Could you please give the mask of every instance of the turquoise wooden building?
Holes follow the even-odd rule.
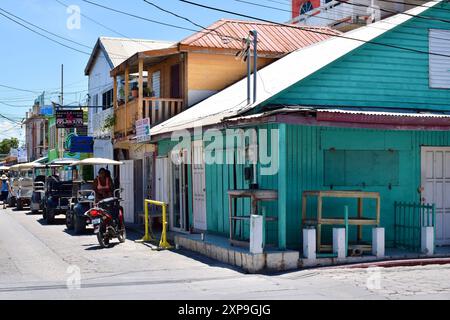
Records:
[[[257,100],[246,104],[246,78],[151,130],[157,147],[156,174],[156,197],[170,204],[172,230],[198,229],[228,237],[230,233],[228,190],[247,189],[256,181],[260,189],[278,190],[278,201],[263,203],[259,208],[265,215],[277,217],[277,221],[266,224],[266,243],[273,243],[279,248],[300,249],[302,240],[301,197],[304,190],[358,190],[379,192],[381,199],[381,226],[385,228],[387,245],[393,247],[395,238],[394,202],[434,203],[436,210],[436,241],[443,246],[450,242],[450,4],[438,1],[424,4],[409,11],[297,51],[259,71]],[[236,128],[256,130],[258,149],[268,145],[268,152],[277,151],[278,169],[275,174],[261,174],[264,165],[259,157],[255,171],[247,157],[244,163],[226,163],[227,157],[236,159],[253,145],[250,139],[232,139],[212,154],[220,163],[175,164],[170,160],[172,148],[181,140],[173,133],[188,132],[190,139],[176,156],[185,160],[198,158],[216,140],[202,136],[208,128],[222,133]],[[323,210],[329,214],[342,213],[346,204],[352,213],[356,204],[346,199],[325,201]],[[237,206],[239,214],[248,214],[250,202],[239,199]],[[248,236],[248,222],[231,231],[243,237]],[[373,212],[374,204],[368,201],[364,205],[365,212]],[[363,236],[367,241],[370,236],[370,228],[363,228]],[[350,238],[355,236],[356,230],[350,228]],[[325,229],[324,238],[330,237]]]

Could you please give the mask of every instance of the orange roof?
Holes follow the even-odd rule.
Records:
[[[180,42],[180,46],[241,50],[243,45],[238,39],[246,38],[251,30],[257,30],[259,39],[258,44],[258,51],[270,53],[288,53],[315,43],[322,41],[340,33],[339,31],[326,27],[315,27],[305,26],[301,28],[297,25],[294,27],[255,21],[246,21],[227,19],[221,19],[210,26],[201,32],[198,32],[186,38]]]

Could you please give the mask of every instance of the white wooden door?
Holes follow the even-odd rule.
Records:
[[[168,157],[161,157],[156,159],[155,168],[155,200],[160,201],[167,203],[169,202],[169,187],[168,189],[169,184],[168,163]]]
[[[192,172],[193,180],[192,178],[193,200],[193,223],[194,229],[203,230],[207,230],[206,217],[206,192],[205,169],[205,165],[203,147],[203,141],[201,140],[199,141],[194,141],[192,149]]]
[[[450,245],[450,147],[422,147],[421,156],[422,186],[423,190],[422,197],[422,202],[426,203],[435,204],[436,214],[436,245]]]
[[[120,185],[122,189],[122,197],[123,201],[121,203],[124,209],[124,218],[126,223],[134,223],[134,180],[133,182],[134,174],[134,160],[125,160],[120,168]]]

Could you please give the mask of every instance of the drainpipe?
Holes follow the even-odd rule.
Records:
[[[258,55],[257,51],[258,49],[257,45],[258,39],[258,34],[256,30],[253,30],[251,33],[253,36],[254,58],[253,64],[254,70],[254,78],[253,97],[253,103],[255,103],[257,99],[257,67]]]

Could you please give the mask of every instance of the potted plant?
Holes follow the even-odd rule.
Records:
[[[125,102],[125,92],[123,87],[121,87],[119,91],[119,95],[118,104],[119,106],[124,104]]]
[[[144,97],[153,97],[154,95],[154,94],[151,88],[147,87],[145,87],[144,90]]]
[[[137,83],[134,83],[131,91],[132,93],[132,97],[134,98],[138,98],[138,92],[139,92],[138,88]]]
[[[112,130],[114,127],[116,123],[116,118],[114,114],[110,114],[112,115],[109,115],[105,118],[103,128],[104,131]]]

